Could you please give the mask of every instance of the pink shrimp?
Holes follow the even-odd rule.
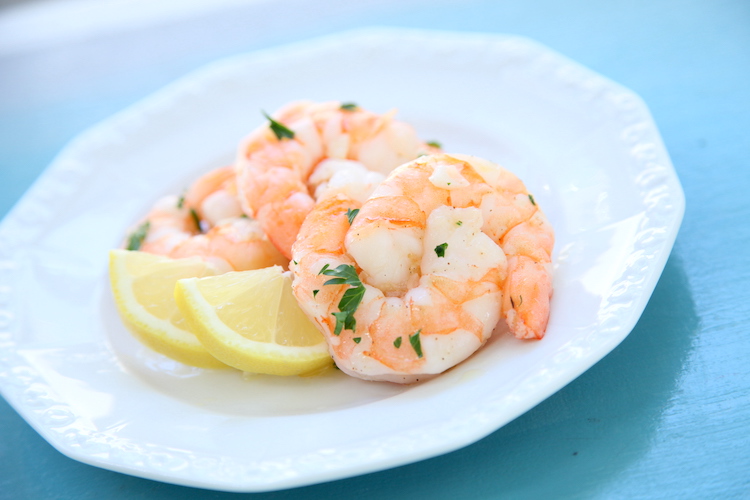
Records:
[[[512,333],[521,338],[540,338],[545,334],[552,291],[550,272],[554,234],[542,211],[517,177],[493,163],[475,157],[442,154],[421,157],[394,170],[361,206],[359,201],[343,192],[334,193],[318,202],[304,222],[292,252],[293,291],[303,309],[325,335],[333,358],[341,370],[359,378],[407,383],[431,377],[464,360],[485,343],[502,317],[506,320]]]
[[[208,172],[193,183],[182,197],[166,196],[157,202],[137,231],[137,244],[128,246],[143,251],[177,258],[199,256],[211,261],[224,271],[256,269],[276,265],[286,266],[289,262],[274,247],[260,228],[258,222],[244,215],[237,197],[233,167],[229,166]]]
[[[338,102],[313,103],[306,100],[289,104],[274,114],[274,118],[250,134],[241,144],[236,164],[239,194],[245,212],[259,220],[263,229],[280,251],[288,257],[302,222],[316,203],[307,180],[319,164],[326,159],[353,160],[362,164],[368,170],[386,174],[399,165],[427,152],[437,152],[436,148],[419,140],[411,127],[405,123],[394,120],[395,110],[381,116],[353,105],[343,105]]]

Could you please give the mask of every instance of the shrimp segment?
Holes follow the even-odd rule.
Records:
[[[386,174],[398,165],[415,158],[421,153],[438,151],[419,140],[411,127],[393,119],[395,112],[379,115],[357,107],[343,106],[338,102],[313,103],[306,100],[289,104],[275,113],[271,126],[263,125],[251,133],[242,143],[239,150],[236,168],[240,198],[245,212],[259,220],[262,228],[281,252],[288,257],[303,221],[315,204],[315,198],[311,193],[321,181],[312,181],[313,186],[307,184],[319,165],[326,160],[354,160],[369,171]],[[288,130],[280,135],[273,127],[279,124]]]
[[[292,250],[293,290],[302,308],[324,333],[335,361],[341,370],[359,378],[409,383],[436,375],[467,358],[487,341],[501,317],[518,338],[541,338],[546,328],[551,294],[550,262],[554,236],[549,223],[521,182],[513,174],[489,162],[471,156],[439,154],[419,158],[395,169],[364,203],[342,190],[318,203],[303,224]],[[360,210],[351,222],[349,217],[354,209]]]
[[[146,217],[147,231],[138,250],[177,258],[198,256],[212,262],[222,271],[255,269],[278,265],[286,266],[289,262],[276,249],[262,231],[258,222],[245,216],[237,196],[233,166],[213,170],[203,175],[190,186],[183,197],[166,196],[159,200]]]

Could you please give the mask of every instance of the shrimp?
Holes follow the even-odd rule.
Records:
[[[444,371],[470,356],[488,340],[499,321],[504,318],[511,332],[523,339],[539,339],[545,334],[552,292],[551,255],[554,242],[553,230],[533,198],[515,175],[491,162],[470,156],[441,154],[421,157],[395,169],[363,203],[342,189],[320,199],[305,221],[292,250],[293,292],[300,305],[325,336],[335,362],[342,371],[359,378],[405,383],[426,379]]]
[[[398,165],[415,158],[420,154],[439,151],[435,146],[420,141],[412,127],[394,119],[395,111],[379,115],[350,104],[335,102],[314,103],[309,101],[292,102],[279,110],[269,122],[252,132],[240,145],[236,165],[238,188],[244,212],[259,220],[262,228],[279,250],[288,257],[303,221],[315,204],[315,197],[307,180],[323,160],[350,160],[362,165],[368,170],[385,175]]]
[[[245,217],[236,194],[233,165],[209,171],[194,182],[182,197],[171,195],[159,199],[141,225],[143,229],[139,250],[176,258],[198,256],[212,262],[222,271],[257,269],[274,265],[286,266],[289,262],[276,249],[261,230],[258,221]]]

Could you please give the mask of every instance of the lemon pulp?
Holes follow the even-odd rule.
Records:
[[[195,334],[212,355],[226,364],[247,372],[281,375],[293,375],[304,374],[332,364],[323,336],[300,308],[292,293],[290,275],[277,266],[264,269],[227,273],[222,275],[178,280],[175,289],[175,297],[177,305]]]
[[[145,344],[158,352],[183,363],[194,366],[208,368],[222,368],[227,366],[211,355],[190,330],[174,299],[174,286],[179,279],[206,276],[216,274],[217,270],[208,263],[198,258],[174,259],[144,252],[123,250],[111,250],[109,263],[110,281],[116,305],[124,324]]]

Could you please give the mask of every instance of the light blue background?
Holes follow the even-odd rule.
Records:
[[[528,36],[635,91],[646,101],[660,130],[686,194],[687,209],[673,253],[640,322],[623,343],[589,371],[531,411],[477,443],[447,455],[386,471],[304,488],[264,494],[230,494],[169,485],[114,473],[78,463],[58,453],[31,429],[4,401],[0,400],[0,498],[102,499],[354,498],[750,498],[750,346],[747,322],[750,317],[750,46],[750,1],[663,1],[447,1],[349,5],[345,2],[327,2],[339,7],[325,11],[318,2],[294,1],[234,9],[143,31],[121,33],[0,58],[0,216],[4,216],[67,141],[81,131],[189,71],[216,58],[346,29],[375,25],[518,34]]]

